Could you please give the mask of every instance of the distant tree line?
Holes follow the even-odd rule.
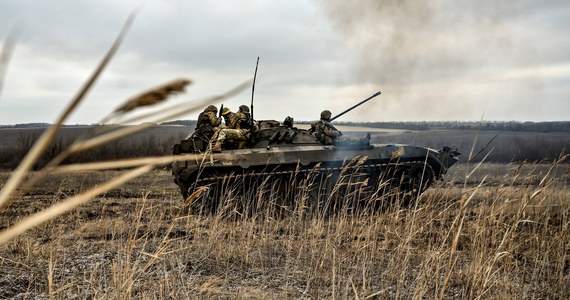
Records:
[[[50,126],[50,124],[48,123],[23,123],[25,124],[7,125],[0,125],[0,129],[5,128],[46,128]]]
[[[186,126],[190,128],[195,128],[197,121],[195,120],[174,120],[176,121],[171,121],[162,123],[161,125],[179,125]]]
[[[570,132],[570,121],[535,122],[497,121],[486,121],[482,122],[468,121],[420,121],[416,122],[336,122],[340,125],[357,126],[362,126],[376,128],[415,130],[449,129],[466,130],[508,131],[529,132]]]
[[[157,130],[141,133],[73,155],[63,162],[65,164],[82,163],[139,157],[171,155],[173,146],[185,138],[189,131],[187,127],[169,129],[165,129],[159,126]],[[4,143],[0,144],[0,169],[14,169],[20,162],[31,148],[40,135],[40,131],[21,130],[9,143]],[[65,149],[68,148],[76,137],[69,134],[61,134],[54,139],[49,145],[35,166],[35,168],[41,168],[54,158]]]

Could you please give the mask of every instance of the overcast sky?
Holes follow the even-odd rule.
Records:
[[[225,91],[252,77],[257,56],[261,56],[255,95],[255,119],[284,119],[287,115],[299,120],[315,120],[323,109],[330,109],[334,115],[380,90],[382,95],[339,119],[345,121],[413,121],[436,120],[508,120],[528,121],[570,120],[570,2],[564,0],[554,1],[437,0],[429,1],[396,0],[368,0],[210,1],[62,0],[56,1],[0,0],[0,44],[14,28],[19,32],[18,42],[7,70],[0,100],[0,124],[36,122],[52,122],[94,69],[115,38],[129,14],[141,8],[122,46],[86,100],[66,123],[71,124],[87,124],[96,122],[127,98],[144,90],[179,77],[190,78],[194,82],[185,94],[168,101],[180,103]],[[241,104],[250,104],[251,89],[223,103],[235,110]],[[192,113],[186,119],[197,118]]]

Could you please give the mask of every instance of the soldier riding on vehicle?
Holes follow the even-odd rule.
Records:
[[[382,192],[393,196],[396,189],[403,194],[395,198],[408,206],[436,180],[443,179],[449,168],[458,161],[459,152],[453,147],[445,147],[441,150],[402,144],[375,144],[370,142],[370,134],[363,138],[350,140],[330,123],[381,93],[377,93],[331,118],[331,111],[323,111],[320,120],[314,123],[311,131],[295,127],[293,119],[289,117],[282,123],[275,120],[259,120],[259,124],[253,122],[251,106],[242,106],[228,122],[229,128],[220,129],[210,141],[193,136],[173,146],[173,153],[177,156],[172,166],[172,173],[185,201],[193,193],[207,187],[200,201],[192,202],[196,208],[225,209],[219,189],[235,184],[244,185],[244,193],[254,193],[271,178],[271,190],[281,194],[278,198],[289,199],[295,181],[302,180],[302,186],[306,188],[305,175],[311,176],[311,181],[319,184],[315,189],[306,189],[315,204],[331,203],[329,207],[337,207],[332,195],[341,195],[339,201],[345,204],[346,195],[358,194],[375,195]],[[354,181],[363,183],[353,188],[337,193],[338,182],[348,174],[356,176]],[[387,197],[373,197],[380,200],[370,204],[383,206]],[[272,207],[293,207],[296,203],[272,204]],[[230,144],[231,139],[242,148],[247,144],[249,149],[237,149]],[[350,206],[356,208],[361,202],[356,198]],[[217,144],[212,148],[209,143],[215,139]],[[223,144],[225,154],[209,153],[222,151]],[[301,201],[300,205],[305,209],[306,201]],[[337,202],[344,209],[353,209]],[[352,188],[352,184],[347,184],[347,188]]]
[[[245,105],[240,105],[238,112],[234,113],[229,120],[228,128],[224,128],[219,130],[215,145],[212,149],[213,152],[221,152],[225,140],[232,140],[238,142],[238,148],[241,149],[245,148],[246,142],[248,141],[252,127],[251,117],[249,108]]]
[[[337,141],[338,137],[343,134],[330,123],[332,113],[328,110],[321,111],[320,120],[315,122],[311,124],[310,132],[314,134],[317,139],[324,145],[335,145]]]
[[[223,107],[221,114],[224,119],[225,126],[228,127],[231,119],[234,114],[229,107]]]
[[[209,105],[203,112],[199,114],[196,127],[194,132],[203,134],[207,139],[211,139],[215,132],[217,128],[221,124],[222,118],[217,116],[218,109],[213,105]]]

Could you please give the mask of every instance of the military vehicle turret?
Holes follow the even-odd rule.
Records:
[[[413,195],[407,199],[414,199],[429,187],[436,180],[441,179],[450,167],[457,162],[459,153],[455,147],[444,146],[440,151],[423,147],[401,144],[371,144],[369,135],[362,139],[339,140],[335,145],[323,145],[309,130],[297,128],[290,117],[283,122],[269,120],[257,122],[257,130],[251,133],[247,148],[241,149],[225,149],[220,153],[212,153],[211,143],[206,139],[195,134],[175,145],[173,154],[183,156],[183,160],[174,162],[172,168],[175,183],[179,186],[184,200],[200,187],[221,184],[232,178],[282,178],[291,179],[309,175],[324,178],[334,178],[328,180],[334,182],[339,176],[350,173],[366,182],[367,188],[376,192],[380,189],[392,188]]]

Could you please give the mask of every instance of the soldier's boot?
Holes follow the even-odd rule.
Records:
[[[220,141],[216,141],[216,142],[212,149],[212,152],[217,153],[223,152],[222,151],[222,143]]]
[[[246,141],[240,141],[238,144],[238,149],[244,149],[246,145]]]

